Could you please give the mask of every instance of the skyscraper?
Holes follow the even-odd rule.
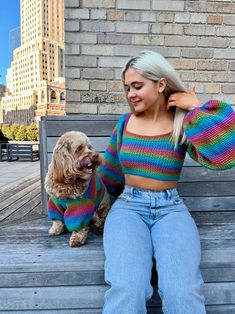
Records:
[[[11,61],[13,60],[13,51],[20,46],[21,42],[20,37],[21,36],[20,27],[19,27],[12,29],[9,33],[9,45]]]
[[[63,62],[64,54],[64,0],[21,0],[21,46],[14,50],[10,71],[8,71],[7,82],[7,86],[10,94],[2,99],[3,121],[8,123],[15,122],[21,122],[28,123],[35,119],[39,120],[42,115],[65,115],[65,97],[64,66]]]

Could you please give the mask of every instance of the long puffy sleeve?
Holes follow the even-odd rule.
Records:
[[[188,148],[188,152],[191,157],[205,167],[214,170],[224,170],[229,169],[235,166],[235,113],[233,109],[230,105],[218,100],[210,100],[202,106],[198,107],[187,113],[184,119],[184,130],[189,143]]]
[[[125,181],[124,179],[124,175],[122,171],[122,167],[120,163],[119,157],[120,145],[121,147],[122,134],[126,116],[126,114],[121,116],[112,133],[106,151],[105,150],[103,161],[101,165],[98,169],[98,172],[103,182],[104,183],[109,194],[112,202],[120,195],[123,189]]]

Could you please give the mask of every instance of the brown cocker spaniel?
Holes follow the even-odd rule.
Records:
[[[48,218],[53,221],[52,227],[48,230],[50,235],[58,235],[62,233],[67,229],[72,232],[69,243],[70,247],[76,247],[84,244],[86,241],[90,225],[96,233],[102,233],[104,221],[110,207],[110,200],[105,187],[96,171],[102,160],[100,155],[92,150],[90,142],[88,138],[83,132],[71,131],[64,134],[60,137],[53,151],[52,160],[49,166],[48,172],[45,181],[45,188],[50,197],[48,201]]]

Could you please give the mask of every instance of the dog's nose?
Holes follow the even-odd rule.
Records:
[[[98,159],[99,155],[97,153],[93,153],[91,156],[92,161],[96,161]]]

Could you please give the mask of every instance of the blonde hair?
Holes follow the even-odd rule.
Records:
[[[161,78],[165,78],[167,84],[164,93],[166,101],[172,93],[180,91],[187,91],[186,87],[181,80],[178,74],[175,70],[162,55],[154,51],[148,50],[146,51],[142,51],[137,55],[131,58],[123,69],[122,72],[122,81],[125,86],[125,72],[130,68],[132,68],[145,77],[156,82]],[[180,143],[184,142],[186,138],[184,132],[182,135],[183,125],[183,121],[186,111],[176,107],[175,112],[173,128],[172,140],[176,147]],[[137,114],[134,109],[132,105],[129,103],[131,109],[134,114]]]

